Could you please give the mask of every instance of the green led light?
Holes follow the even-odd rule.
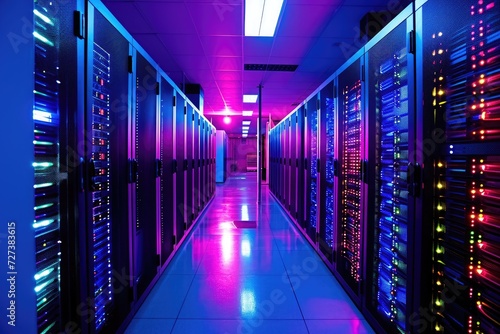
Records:
[[[48,326],[47,327],[45,330],[40,333],[41,334],[45,334],[50,333],[50,330],[55,326],[55,322],[52,323]]]
[[[33,224],[33,228],[34,228],[37,229],[35,228],[45,227],[53,223],[55,221],[53,220],[42,220],[44,221],[36,222]]]
[[[35,274],[34,278],[38,281],[39,280],[42,278],[43,278],[49,275],[54,269],[52,267],[51,269],[47,269],[43,271],[40,273]]]
[[[44,22],[49,24],[53,26],[54,24],[49,18],[41,13],[36,9],[33,11],[35,15],[44,21]]]
[[[34,290],[38,293],[39,292],[47,286],[50,282],[46,282],[40,285],[36,286]]]
[[[51,142],[44,141],[40,141],[34,140],[33,143],[35,145],[37,145],[50,146],[54,144]]]
[[[54,164],[50,162],[46,162],[36,163],[36,162],[32,164],[34,168],[45,168],[54,166]]]
[[[34,94],[38,95],[42,95],[43,96],[48,97],[49,95],[35,90],[34,91],[33,90]]]
[[[40,34],[36,31],[33,32],[34,37],[47,44],[50,46],[54,46],[53,42],[52,42],[45,37]]]
[[[42,183],[40,184],[35,184],[34,187],[35,189],[47,187],[51,186],[55,183]]]
[[[45,204],[37,206],[34,207],[34,210],[39,210],[44,209],[50,207],[54,205],[53,203],[47,203],[49,204]]]

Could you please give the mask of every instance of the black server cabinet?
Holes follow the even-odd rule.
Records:
[[[174,144],[176,148],[176,161],[175,165],[176,175],[176,200],[175,205],[176,215],[176,226],[175,230],[176,238],[176,244],[180,241],[186,228],[185,221],[185,206],[184,193],[185,189],[184,186],[185,174],[184,170],[185,164],[184,165],[185,153],[185,114],[186,110],[182,96],[177,91],[174,97],[175,127]]]
[[[330,261],[333,261],[334,248],[335,242],[335,225],[336,219],[334,210],[336,197],[334,185],[335,185],[334,179],[335,155],[335,120],[335,108],[333,98],[333,94],[334,86],[332,81],[320,90],[321,134],[320,161],[321,165],[320,182],[321,186],[320,201],[320,217],[318,243],[319,248]]]
[[[160,121],[161,127],[160,150],[160,158],[161,164],[158,166],[161,171],[160,176],[161,180],[160,193],[160,265],[163,265],[173,250],[173,243],[175,215],[175,199],[174,182],[175,176],[174,149],[173,145],[174,141],[174,113],[173,103],[174,89],[163,77],[161,81],[160,102]]]
[[[362,131],[362,101],[361,62],[358,57],[338,75],[338,84],[339,100],[338,104],[339,116],[339,160],[340,168],[338,181],[339,185],[337,237],[338,248],[336,269],[355,296],[359,296],[360,289],[362,258],[362,216],[363,212],[362,201],[362,146],[363,142]]]
[[[423,42],[419,55],[423,62],[419,72],[423,91],[419,92],[424,102],[419,110],[427,123],[435,126],[424,128],[422,140],[425,144],[422,158],[433,169],[434,177],[425,184],[425,195],[432,198],[433,218],[433,244],[428,246],[432,251],[433,266],[432,275],[433,292],[431,305],[432,317],[416,324],[419,329],[447,333],[496,333],[500,327],[500,222],[499,188],[500,182],[500,88],[500,20],[499,1],[480,1],[471,0],[458,2],[444,1],[427,1],[417,12],[417,32]],[[441,16],[446,12],[446,20]]]
[[[291,174],[290,161],[290,128],[291,124],[290,119],[290,115],[284,120],[283,127],[284,154],[284,197],[282,202],[286,210],[290,212],[290,178]]]
[[[205,119],[202,117],[200,117],[201,122],[200,129],[200,161],[201,165],[200,170],[200,203],[202,208],[204,208],[206,203],[208,199],[207,188],[207,161],[206,157],[207,151],[207,141],[206,137],[207,129],[207,125]]]
[[[135,57],[136,61],[135,84],[136,94],[134,131],[135,135],[135,155],[137,170],[135,183],[136,187],[136,216],[134,233],[134,244],[133,248],[135,261],[134,275],[136,298],[140,296],[146,289],[156,274],[158,264],[156,242],[157,238],[156,193],[156,180],[158,176],[156,153],[156,143],[157,93],[158,86],[157,79],[157,71],[144,56],[137,52]]]
[[[193,166],[194,162],[193,157],[193,137],[194,115],[194,111],[192,106],[186,100],[186,123],[185,144],[185,150],[186,154],[184,163],[185,177],[184,191],[185,214],[185,219],[186,227],[189,228],[193,221],[193,210],[194,208],[193,203],[194,199],[193,184]]]
[[[283,120],[278,126],[278,138],[280,150],[279,159],[279,185],[278,198],[280,202],[283,202],[284,188],[284,172],[285,174],[283,162],[284,158],[284,154],[285,150],[284,149],[283,128]]]
[[[307,183],[308,178],[307,174],[308,170],[307,161],[307,143],[306,120],[306,110],[304,106],[301,106],[297,111],[298,122],[297,125],[297,137],[298,142],[297,157],[298,161],[297,194],[298,194],[297,201],[297,223],[304,229],[306,225],[307,197]]]
[[[85,257],[86,280],[80,275],[85,290],[86,306],[91,312],[79,312],[84,315],[81,323],[89,326],[88,331],[94,333],[113,331],[118,327],[130,310],[130,292],[129,287],[133,282],[116,282],[117,275],[132,277],[131,273],[129,251],[129,211],[122,209],[128,206],[129,197],[128,184],[128,150],[130,139],[128,130],[129,114],[129,43],[121,34],[100,12],[89,6],[88,11],[87,68],[86,79],[87,89],[85,121],[86,150],[85,163],[86,168],[85,187],[86,210],[79,213],[85,216],[85,222],[81,227],[86,243],[80,255]]]
[[[306,231],[313,242],[316,242],[317,236],[317,224],[319,217],[318,193],[319,189],[319,162],[320,157],[318,148],[319,144],[319,112],[318,114],[319,97],[316,95],[307,102],[308,136],[308,148],[307,146],[309,163],[308,184],[308,199],[307,220]]]
[[[297,156],[296,158],[297,140],[300,139],[296,136],[297,120],[297,116],[295,112],[290,115],[289,140],[289,144],[290,156],[289,160],[290,172],[289,182],[290,186],[290,200],[289,198],[290,214],[291,216],[296,219],[297,213],[297,207],[296,203],[297,191],[296,187],[297,185]]]
[[[414,262],[422,251],[421,247],[414,242],[418,235],[417,227],[421,225],[415,218],[414,198],[419,194],[412,182],[418,173],[415,161],[415,126],[414,99],[415,85],[413,48],[409,47],[413,40],[410,36],[414,24],[411,8],[407,8],[391,25],[383,35],[374,38],[367,46],[365,57],[367,79],[366,84],[368,119],[365,123],[369,137],[367,154],[370,165],[364,177],[369,180],[365,200],[365,209],[369,212],[365,229],[360,232],[365,245],[366,273],[363,278],[366,282],[367,304],[369,309],[384,329],[396,333],[413,331],[408,322],[409,316],[414,313],[413,304],[419,305],[421,290],[412,288],[419,284],[420,271],[415,272]]]
[[[83,118],[83,110],[76,105],[77,97],[82,98],[77,92],[77,69],[83,58],[77,56],[77,50],[83,46],[67,27],[72,27],[73,22],[64,18],[78,8],[76,1],[57,6],[52,3],[31,3],[31,16],[33,20],[33,42],[34,53],[30,53],[32,69],[34,84],[31,88],[32,95],[27,97],[25,101],[32,101],[33,126],[32,130],[32,164],[34,171],[34,177],[30,195],[34,197],[31,208],[34,212],[32,225],[35,239],[28,239],[34,246],[15,249],[5,247],[5,265],[9,264],[9,272],[18,272],[17,280],[16,303],[18,314],[16,328],[10,325],[9,310],[1,327],[21,330],[36,327],[38,332],[51,331],[62,331],[65,323],[71,321],[79,324],[78,315],[69,306],[85,294],[77,277],[85,274],[84,268],[73,270],[72,264],[78,256],[85,258],[85,254],[79,255],[79,243],[86,240],[78,238],[76,211],[68,203],[84,199],[78,196],[81,189],[78,175],[82,167],[78,154],[77,144],[84,139],[75,135],[75,118]],[[35,288],[30,289],[36,296],[36,319],[20,319],[19,312],[25,309],[23,303],[35,301],[19,290],[23,281],[22,273],[23,249],[30,249],[35,251],[33,268],[28,279],[30,285],[34,278]],[[15,231],[14,237],[21,246],[22,237],[21,222],[12,221],[17,229],[11,230],[13,224],[5,222],[5,233]],[[4,235],[4,244],[11,245],[12,234]],[[16,49],[16,56],[22,57],[25,51]],[[16,108],[22,109],[23,101],[17,101]],[[5,296],[13,297],[5,289]],[[82,79],[81,72],[78,72],[78,79]],[[11,49],[5,49],[7,56]],[[17,81],[12,76],[9,81]],[[72,152],[69,160],[68,151]],[[16,47],[27,47],[24,44]],[[75,112],[69,115],[68,110]]]
[[[201,200],[200,177],[200,170],[201,166],[200,161],[200,115],[195,110],[194,115],[194,127],[193,136],[194,140],[193,145],[193,159],[194,163],[193,176],[194,180],[193,189],[194,189],[193,200],[194,200],[193,207],[194,218],[198,217],[201,207]]]

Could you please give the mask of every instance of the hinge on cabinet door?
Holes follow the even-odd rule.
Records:
[[[173,95],[173,101],[172,99],[173,105],[174,108],[176,105],[177,100],[176,95]]]
[[[318,98],[316,101],[316,110],[319,110],[320,108],[320,101]]]
[[[172,245],[175,245],[176,243],[176,237],[174,234],[172,237]]]
[[[318,232],[316,232],[315,238],[315,242],[319,242],[319,240],[320,236]]]
[[[320,173],[321,171],[320,159],[317,159],[317,173]]]
[[[160,94],[160,83],[158,82],[156,82],[156,88],[155,86],[156,94],[158,97]]]
[[[192,117],[192,121],[194,121],[195,116],[193,112]]]
[[[333,172],[334,176],[338,176],[338,159],[334,159],[333,166],[334,171]]]
[[[421,167],[417,162],[414,166],[414,164],[410,162],[408,165],[407,174],[407,185],[409,194],[414,197],[419,197],[420,195],[421,181]]]
[[[332,97],[335,98],[337,97],[337,88],[334,84],[333,89],[333,93]]]
[[[336,262],[336,250],[333,250],[332,257],[333,262]]]
[[[308,161],[306,157],[304,160],[304,169],[307,170],[308,168]]]
[[[128,58],[128,73],[133,73],[133,59],[132,55],[129,55]]]
[[[138,176],[138,164],[136,159],[129,159],[128,162],[128,183],[133,183],[137,182]]]
[[[173,159],[175,160],[172,160],[172,174],[177,172],[177,160]]]
[[[296,122],[294,123],[298,124],[298,115],[296,114],[295,120]]]
[[[365,79],[365,65],[361,65],[361,81],[363,81],[364,83]]]
[[[81,39],[85,39],[85,18],[83,13],[79,11],[74,11],[74,32],[75,36]]]
[[[187,107],[185,104],[184,109],[184,114],[187,115]]]
[[[415,54],[416,50],[416,35],[414,30],[411,30],[408,34],[408,41],[409,45],[408,47],[409,53],[414,54]]]
[[[365,183],[367,183],[368,160],[362,160],[361,163],[361,181]]]
[[[188,226],[187,222],[184,222],[184,230],[187,230]]]

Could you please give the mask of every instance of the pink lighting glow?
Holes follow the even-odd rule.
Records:
[[[223,118],[225,124],[230,124],[231,122],[231,120],[229,116],[225,116],[224,119]]]

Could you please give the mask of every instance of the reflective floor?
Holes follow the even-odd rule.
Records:
[[[259,207],[256,203],[257,193],[255,172],[229,177],[225,184],[217,186],[216,196],[186,242],[179,250],[128,327],[126,333],[220,334],[285,333],[374,333],[325,265],[282,210],[265,185],[262,186],[262,200]],[[234,226],[233,221],[255,221],[257,226],[245,222],[238,228]]]

